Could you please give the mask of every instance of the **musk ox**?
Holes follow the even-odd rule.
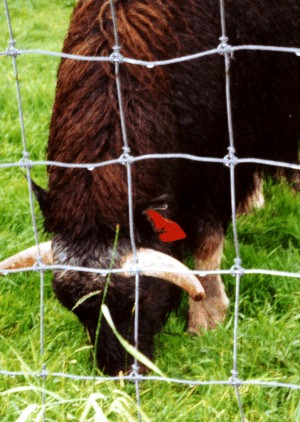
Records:
[[[176,269],[189,251],[194,255],[196,269],[207,270],[219,269],[225,231],[231,218],[229,171],[225,165],[195,162],[182,159],[148,159],[131,164],[133,191],[133,214],[135,229],[135,240],[141,262],[155,261]],[[229,143],[227,125],[224,67],[224,57],[219,53],[201,59],[150,68],[124,63],[120,65],[121,88],[130,156],[155,153],[181,153],[220,158],[226,156]],[[46,191],[34,186],[45,220],[45,229],[53,234],[52,249],[54,263],[109,269],[116,227],[121,226],[114,264],[118,268],[130,259],[130,244],[126,166],[122,162],[93,170],[52,166],[48,167],[49,184]],[[237,156],[296,162],[300,130],[300,58],[293,54],[257,51],[238,51],[231,57],[231,88],[234,137]],[[60,64],[47,153],[48,160],[70,163],[97,163],[121,157],[124,151],[117,96],[114,64],[63,59]],[[115,0],[115,6],[122,55],[148,61],[169,59],[216,48],[221,34],[219,0]],[[182,286],[189,285],[190,299],[188,330],[194,332],[213,327],[223,320],[228,302],[220,276],[212,275],[197,279],[195,275],[173,277],[169,274],[152,274],[145,272],[140,276],[139,297],[139,349],[147,356],[152,357],[154,335],[160,330],[170,311],[178,305]],[[251,44],[300,47],[300,0],[229,0],[225,2],[227,33],[231,45]],[[90,56],[111,56],[115,43],[110,4],[108,0],[80,0],[75,7],[63,49],[65,53]],[[105,300],[118,331],[130,342],[134,341],[133,317],[135,301],[135,277],[124,274],[112,274]],[[96,273],[55,270],[53,285],[56,295],[63,305],[71,310],[82,297],[96,291],[103,292],[106,278]],[[99,367],[109,375],[131,368],[132,358],[127,355],[107,324],[103,319],[96,351]],[[236,197],[238,210],[245,211],[260,194],[262,168],[254,164],[236,166]],[[88,330],[92,342],[94,342],[102,295],[98,293],[84,301],[74,311]],[[149,215],[153,212],[178,224],[187,237],[171,242],[164,242]]]

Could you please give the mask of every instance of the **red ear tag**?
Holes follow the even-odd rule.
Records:
[[[151,220],[154,226],[156,232],[159,233],[159,237],[161,241],[166,243],[175,241],[180,240],[186,238],[186,234],[179,225],[175,222],[160,215],[157,211],[151,210],[147,210],[147,215]]]

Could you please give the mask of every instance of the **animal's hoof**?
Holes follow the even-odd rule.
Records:
[[[227,297],[225,296],[222,300],[214,298],[212,299],[205,299],[201,302],[197,302],[191,301],[190,306],[189,315],[189,319],[187,331],[190,333],[197,335],[201,335],[203,332],[203,330],[207,330],[215,328],[218,325],[223,322],[226,316],[226,312],[229,302]]]

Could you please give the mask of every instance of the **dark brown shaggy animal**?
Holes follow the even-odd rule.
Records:
[[[153,69],[125,64],[121,64],[121,80],[128,139],[132,155],[175,152],[223,158],[229,146],[225,97],[224,59],[220,54],[200,59]],[[132,165],[134,214],[137,246],[157,250],[182,260],[188,250],[193,252],[197,269],[219,269],[224,233],[231,218],[229,169],[220,164],[195,163],[187,160],[144,160]],[[52,244],[55,263],[107,268],[110,262],[116,226],[120,224],[120,237],[115,265],[119,267],[122,257],[130,252],[126,167],[120,164],[89,171],[85,169],[65,169],[50,165],[48,192],[38,191],[47,231],[54,233]],[[231,61],[231,86],[236,154],[240,157],[254,157],[293,162],[297,161],[297,145],[300,135],[300,58],[293,54],[237,51]],[[48,159],[70,163],[94,163],[119,157],[123,152],[123,146],[113,64],[107,63],[85,62],[63,59],[60,65],[48,147]],[[157,60],[178,57],[217,47],[221,33],[218,0],[115,0],[122,55],[146,60]],[[228,38],[231,45],[254,44],[300,47],[300,0],[226,0],[225,5]],[[110,3],[106,0],[80,0],[75,8],[63,49],[66,53],[94,56],[111,54],[114,42]],[[160,279],[141,276],[140,292],[139,349],[151,359],[153,352],[153,337],[161,328],[169,312],[178,305],[181,289]],[[219,275],[201,279],[207,297],[200,302],[190,301],[188,330],[194,332],[214,326],[224,318],[228,301]],[[134,278],[112,275],[106,301],[118,330],[124,337],[133,343]],[[96,274],[55,271],[53,286],[59,300],[70,310],[83,295],[104,289],[105,278]],[[120,345],[107,324],[103,320],[97,350],[98,367],[110,374],[129,369],[132,361]],[[236,166],[236,195],[239,210],[245,210],[259,194],[262,168],[254,164]],[[146,216],[148,209],[158,210],[162,215],[177,222],[187,234],[186,239],[171,243],[162,243]],[[102,297],[94,296],[76,308],[75,312],[86,327],[93,343]]]

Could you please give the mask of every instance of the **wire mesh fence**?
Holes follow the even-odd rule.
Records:
[[[233,235],[235,248],[235,257],[230,268],[224,270],[208,271],[195,270],[190,272],[201,277],[209,275],[222,274],[232,275],[235,279],[235,296],[232,361],[232,371],[228,380],[214,380],[202,381],[187,379],[166,378],[150,375],[144,375],[139,372],[139,365],[136,358],[130,374],[112,377],[81,375],[72,374],[61,372],[48,372],[45,361],[42,366],[40,372],[30,372],[25,374],[44,379],[50,377],[67,378],[76,380],[97,381],[101,382],[119,380],[128,380],[134,383],[135,387],[137,406],[141,407],[140,387],[142,382],[147,380],[180,384],[191,386],[218,385],[226,385],[231,386],[235,389],[241,420],[245,420],[243,405],[240,390],[241,386],[250,385],[257,385],[269,387],[285,388],[295,390],[300,389],[300,385],[275,381],[251,380],[240,379],[238,363],[240,283],[243,276],[249,274],[260,274],[300,279],[300,273],[296,272],[260,269],[250,269],[242,267],[242,257],[240,252],[235,193],[235,171],[237,166],[252,163],[291,169],[300,171],[300,165],[291,163],[253,158],[240,158],[236,156],[232,115],[232,110],[230,82],[230,64],[234,52],[246,50],[267,52],[271,51],[300,56],[300,48],[295,48],[261,45],[230,45],[226,30],[225,7],[224,0],[220,0],[220,38],[216,42],[216,48],[189,55],[166,60],[148,61],[122,56],[120,52],[122,46],[119,38],[118,25],[115,8],[115,2],[111,0],[110,5],[113,23],[114,43],[110,56],[82,56],[43,50],[27,49],[18,49],[11,22],[8,0],[4,0],[4,8],[10,36],[8,48],[0,54],[12,60],[15,78],[16,93],[22,140],[22,159],[17,162],[4,162],[0,164],[0,169],[16,168],[20,167],[26,171],[27,177],[31,220],[37,251],[36,262],[33,267],[2,271],[3,275],[29,271],[38,272],[40,277],[40,355],[43,356],[45,347],[44,332],[45,328],[44,275],[45,271],[57,269],[96,273],[103,275],[107,274],[107,269],[91,268],[66,265],[45,265],[42,261],[36,216],[31,178],[32,167],[41,166],[54,166],[68,168],[79,168],[91,170],[114,164],[126,165],[127,177],[129,222],[131,246],[133,257],[133,263],[132,272],[135,276],[135,294],[134,333],[135,345],[138,349],[139,335],[138,329],[139,323],[139,293],[140,273],[143,269],[139,262],[135,238],[132,167],[135,163],[150,159],[163,160],[168,160],[180,158],[197,162],[214,163],[228,167],[230,174],[230,185]],[[116,87],[123,143],[123,154],[115,159],[103,162],[82,164],[51,161],[30,161],[30,153],[28,148],[24,120],[24,113],[18,71],[18,57],[24,55],[46,55],[82,61],[88,61],[107,62],[114,66]],[[229,138],[228,153],[224,158],[208,157],[186,154],[170,153],[133,156],[128,142],[126,120],[123,104],[121,74],[123,66],[128,64],[150,68],[161,66],[175,65],[180,62],[198,59],[212,55],[222,55],[224,59],[224,88],[226,92],[226,108]],[[13,377],[24,376],[24,371],[9,371],[4,368],[0,368],[0,375]],[[112,274],[123,273],[122,268],[110,270]],[[41,401],[45,406],[46,396],[43,391]],[[156,272],[162,271],[161,267],[152,269]]]

